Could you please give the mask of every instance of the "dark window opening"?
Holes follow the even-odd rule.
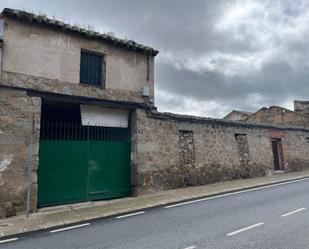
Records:
[[[68,123],[81,124],[80,104],[70,103],[66,103],[53,101],[45,100],[43,99],[42,103],[41,118],[41,122],[47,122],[60,123],[60,122],[64,123]]]
[[[80,71],[80,83],[83,84],[101,87],[104,87],[105,76],[104,55],[87,51],[82,50],[81,52]]]

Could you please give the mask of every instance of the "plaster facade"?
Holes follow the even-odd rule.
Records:
[[[3,54],[3,75],[2,80],[5,84],[12,85],[10,84],[26,87],[63,93],[65,90],[59,91],[55,85],[59,84],[66,88],[69,94],[83,94],[83,90],[76,93],[73,88],[85,88],[89,95],[97,96],[97,92],[101,92],[98,97],[110,99],[108,92],[126,92],[129,97],[124,97],[120,94],[116,97],[120,100],[128,101],[131,100],[143,102],[142,92],[144,86],[149,87],[151,100],[154,96],[154,57],[146,54],[130,51],[99,41],[92,39],[88,39],[72,34],[57,31],[47,27],[23,22],[9,18],[5,18],[4,32],[3,39],[4,43]],[[79,85],[80,69],[80,60],[81,48],[95,52],[104,54],[106,63],[106,76],[105,89],[92,87],[87,87]],[[37,79],[46,86],[40,86]],[[19,78],[20,82],[16,83],[14,79]],[[35,81],[35,86],[28,82]]]

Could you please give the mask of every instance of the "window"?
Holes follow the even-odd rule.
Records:
[[[105,76],[104,55],[87,51],[82,50],[81,52],[80,73],[80,83],[83,84],[91,85],[100,87],[104,87]]]

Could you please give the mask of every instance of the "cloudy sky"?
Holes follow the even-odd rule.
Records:
[[[213,117],[222,117],[233,109],[249,111],[254,111],[263,106],[278,105],[293,109],[293,99],[309,100],[309,0],[164,0],[26,0],[0,0],[0,8],[9,7],[27,10],[57,18],[73,24],[92,25],[99,31],[111,31],[121,38],[128,38],[152,46],[160,51],[156,59],[156,104],[160,111],[165,111]]]

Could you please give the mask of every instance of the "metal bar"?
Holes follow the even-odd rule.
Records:
[[[48,137],[49,131],[48,133],[49,129],[49,122],[47,122],[46,125],[45,138],[46,139],[48,139]]]
[[[50,124],[50,139],[53,140],[54,136],[53,127],[54,125],[52,121]]]
[[[82,125],[80,125],[79,128],[79,134],[78,138],[79,140],[83,140],[82,135]]]
[[[32,114],[31,126],[30,141],[29,147],[28,170],[28,181],[27,200],[26,215],[27,219],[29,217],[30,209],[31,194],[32,182],[32,162],[33,144],[33,140],[35,133],[35,131],[36,113]]]
[[[75,139],[74,138],[73,127],[73,123],[71,123],[71,140]]]
[[[73,140],[76,141],[77,139],[77,134],[78,136],[77,129],[77,125],[73,123],[73,131],[74,135],[73,136]]]
[[[59,132],[58,139],[62,140],[62,124],[60,121],[59,126]]]
[[[45,137],[45,124],[43,121],[41,125],[40,135],[41,139],[44,139]]]
[[[66,140],[69,140],[69,123],[66,124],[67,128]]]
[[[58,128],[59,124],[58,126],[58,122],[56,122],[55,127],[55,137],[56,135],[55,139],[59,139]]]

